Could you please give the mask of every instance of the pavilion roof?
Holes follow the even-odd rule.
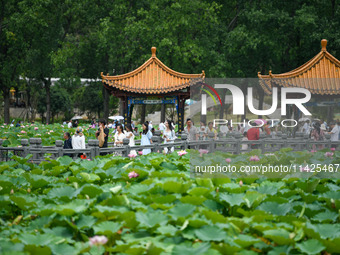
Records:
[[[287,87],[299,87],[308,89],[312,94],[327,95],[340,95],[340,61],[333,56],[326,50],[327,40],[323,39],[321,42],[322,49],[317,55],[307,62],[294,70],[280,74],[272,74],[271,70],[268,75],[262,75],[258,72],[258,76],[260,79],[260,83],[262,87],[267,94],[271,94],[272,87],[276,86]]]
[[[107,86],[121,90],[134,93],[151,94],[161,94],[184,89],[195,83],[203,81],[205,74],[203,70],[201,74],[186,74],[174,71],[161,62],[156,56],[156,46],[151,48],[152,55],[150,59],[146,61],[143,65],[128,73],[114,76],[104,75],[101,72],[102,81]]]

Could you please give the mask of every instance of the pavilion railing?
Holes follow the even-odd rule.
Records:
[[[152,152],[157,152],[162,153],[166,147],[171,153],[171,147],[174,150],[195,149],[197,150],[204,149],[210,152],[219,151],[237,154],[248,152],[254,149],[259,149],[264,153],[274,152],[284,148],[291,147],[293,151],[314,150],[318,150],[322,148],[331,148],[334,144],[340,151],[340,141],[330,141],[330,135],[326,135],[324,140],[320,141],[315,141],[304,135],[298,133],[295,138],[290,138],[283,134],[278,134],[275,138],[261,134],[260,140],[254,141],[243,140],[239,133],[230,134],[229,136],[219,134],[217,139],[215,139],[214,133],[210,133],[204,138],[200,133],[199,140],[193,141],[187,141],[187,137],[184,133],[172,143],[164,144],[162,138],[158,135],[152,136],[152,145],[141,145],[138,140],[135,146],[129,146],[129,139],[124,139],[121,147],[113,147],[111,143],[108,148],[99,148],[99,144],[98,140],[89,140],[85,149],[63,149],[63,141],[59,140],[55,141],[55,146],[42,146],[42,142],[41,138],[21,139],[21,147],[4,147],[2,138],[0,141],[0,162],[12,160],[12,156],[16,155],[22,157],[32,154],[30,161],[34,163],[39,163],[47,157],[53,159],[66,155],[76,159],[85,154],[87,159],[92,159],[100,155],[112,154],[127,157],[132,150],[139,152],[145,149],[151,149]]]

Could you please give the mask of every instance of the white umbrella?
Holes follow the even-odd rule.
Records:
[[[125,118],[122,116],[110,116],[109,119],[114,120],[122,120]]]
[[[297,121],[301,122],[306,121],[311,119],[304,117],[302,118],[301,118]]]
[[[83,117],[79,116],[75,116],[70,120],[76,120],[83,119]]]

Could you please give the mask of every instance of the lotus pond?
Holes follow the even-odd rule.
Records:
[[[17,161],[4,162],[0,164],[0,254],[184,254],[188,255],[248,254],[327,254],[340,252],[340,227],[339,220],[340,196],[339,179],[266,179],[252,178],[240,179],[218,178],[190,178],[190,153],[179,156],[177,152],[167,155],[154,153],[134,158],[110,157],[99,157],[92,161],[78,159],[74,161],[67,157],[45,161],[38,165],[30,163],[29,158],[13,158]],[[339,161],[339,156],[336,151],[333,161]],[[278,157],[288,153],[288,151],[278,152]],[[238,156],[230,156],[234,162]],[[300,153],[307,157],[308,152]]]
[[[53,124],[48,125],[40,124],[26,124],[19,127],[11,127],[8,125],[0,125],[0,139],[4,139],[3,146],[17,147],[21,145],[21,139],[38,138],[42,138],[42,146],[51,146],[55,145],[55,140],[63,140],[63,136],[64,132],[69,132],[71,135],[75,133],[75,128],[68,128],[67,125]],[[88,124],[83,124],[85,125],[80,125],[83,129],[84,134],[86,139],[86,143],[89,139],[96,139],[95,136],[96,128],[90,128]],[[113,135],[110,131],[109,143],[113,141]]]

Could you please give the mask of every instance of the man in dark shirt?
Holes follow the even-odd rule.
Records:
[[[64,139],[65,139],[63,148],[66,149],[73,149],[72,144],[72,139],[69,132],[65,132],[64,135]],[[64,155],[72,157],[72,155],[70,154],[64,154]]]
[[[99,128],[96,132],[96,138],[98,139],[100,132],[104,132],[104,143],[102,147],[103,148],[107,148],[108,146],[109,129],[106,126],[105,128],[106,122],[104,119],[100,119],[98,125],[99,123]],[[100,153],[100,155],[105,155],[108,153]]]

